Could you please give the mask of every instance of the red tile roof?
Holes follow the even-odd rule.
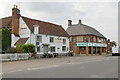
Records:
[[[12,24],[12,16],[8,17],[7,17],[0,19],[0,28],[3,28],[7,26],[8,28],[9,26],[8,25]]]
[[[17,41],[15,44],[15,45],[20,44],[25,44],[28,39],[29,38],[21,38],[18,40]]]
[[[53,35],[62,36],[69,37],[68,33],[63,29],[61,25],[58,25],[51,23],[38,20],[32,19],[25,17],[22,16],[23,19],[29,28],[33,33],[34,29],[34,26],[32,25],[37,25],[35,24],[39,25],[39,33],[42,34],[46,34]]]
[[[68,33],[63,29],[61,25],[59,25],[51,23],[38,20],[32,19],[22,16],[21,15],[22,18],[25,22],[29,28],[33,33],[34,29],[34,26],[32,25],[39,25],[39,33],[42,34],[54,35],[59,36],[69,37]],[[2,19],[2,27],[0,24],[0,28],[2,28],[8,26],[10,24],[12,24],[12,16],[11,16],[9,17],[8,17],[0,19],[0,22]]]

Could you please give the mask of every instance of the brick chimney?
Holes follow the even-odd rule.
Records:
[[[83,22],[80,20],[78,20],[78,24],[81,24]]]
[[[68,20],[68,27],[72,25],[72,20]]]
[[[19,22],[20,14],[20,10],[19,10],[17,5],[14,5],[13,9],[12,7],[12,34],[18,35],[19,33]]]

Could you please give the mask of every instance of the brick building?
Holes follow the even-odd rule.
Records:
[[[70,36],[69,42],[71,43],[69,43],[70,47],[70,53],[80,54],[84,54],[89,55],[89,54],[93,55],[93,54],[97,55],[101,55],[102,53],[108,51],[106,52],[110,52],[110,40],[107,41],[107,38],[104,36],[99,32],[95,29],[94,28],[84,24],[83,25],[80,19],[78,22],[78,24],[72,24],[72,21],[70,20],[68,20],[68,27],[66,31],[67,31]]]

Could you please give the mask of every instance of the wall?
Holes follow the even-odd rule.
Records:
[[[11,47],[14,47],[14,45],[19,38],[20,37],[17,37],[13,34],[11,34]]]
[[[30,32],[30,30],[22,18],[20,16],[19,23],[19,34],[21,38],[26,37],[30,37],[31,30]]]
[[[49,49],[51,46],[55,46],[56,50],[55,54],[56,53],[67,53],[69,52],[69,38],[65,37],[61,37],[53,35],[40,34],[36,34],[35,36],[35,34],[31,34],[31,39],[30,37],[31,41],[30,39],[31,42],[29,42],[35,45],[36,45],[36,36],[39,35],[37,36],[42,36],[42,42],[40,43],[40,47],[41,51],[36,53],[41,54],[43,54],[43,44],[48,44],[49,46],[48,45]],[[50,37],[58,38],[58,37],[62,39],[66,39],[66,44],[60,43],[61,42],[56,42],[50,43]],[[64,52],[62,50],[62,46],[66,46],[66,51]],[[52,53],[50,51],[50,49],[48,53]],[[67,50],[68,47],[68,52]],[[58,50],[58,48],[59,48],[59,49]]]

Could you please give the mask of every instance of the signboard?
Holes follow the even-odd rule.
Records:
[[[88,43],[88,46],[93,46],[93,43]]]
[[[87,46],[89,44],[87,43],[77,43],[77,46]]]
[[[84,43],[76,43],[78,47],[79,46],[88,46],[101,47],[107,47],[107,44],[101,43],[86,43],[82,42]]]
[[[63,43],[63,39],[59,38],[56,38],[54,39],[56,43]]]

